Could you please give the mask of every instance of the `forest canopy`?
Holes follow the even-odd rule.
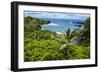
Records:
[[[39,61],[56,60],[67,60],[84,59],[89,59],[90,57],[90,18],[86,19],[84,22],[83,28],[81,28],[71,31],[70,28],[65,30],[67,31],[63,34],[58,34],[55,32],[48,30],[43,30],[41,29],[41,25],[45,25],[50,23],[51,21],[44,20],[39,18],[35,18],[28,16],[26,17],[24,17],[24,60],[25,62],[29,61],[27,62],[34,61]],[[77,40],[77,43],[75,43],[76,41],[74,40]]]

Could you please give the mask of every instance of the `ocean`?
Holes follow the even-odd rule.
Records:
[[[83,20],[79,20],[65,19],[51,19],[47,18],[43,20],[47,20],[51,22],[52,23],[46,24],[45,24],[41,26],[42,30],[48,30],[53,31],[60,34],[65,32],[69,29],[72,31],[81,27],[82,27],[82,26],[84,22]]]

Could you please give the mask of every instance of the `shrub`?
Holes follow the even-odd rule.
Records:
[[[53,40],[43,40],[39,41],[37,40],[33,40],[33,41],[29,39],[29,40],[26,41],[28,42],[27,45],[25,47],[24,52],[25,50],[24,57],[24,61],[37,61],[50,60],[57,60],[64,59],[62,55],[64,54],[60,53],[59,48],[59,43],[57,41]]]
[[[89,59],[90,57],[90,48],[89,47],[85,47],[77,45],[70,45],[66,46],[63,50],[62,48],[62,52],[64,55],[65,59]]]

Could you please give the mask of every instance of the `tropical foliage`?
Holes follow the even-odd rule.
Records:
[[[84,23],[84,24],[83,28],[82,28],[75,30],[71,31],[70,29],[66,30],[66,33],[62,34],[58,34],[55,32],[48,30],[43,30],[41,29],[41,25],[50,23],[50,21],[46,21],[42,19],[37,18],[33,18],[29,16],[25,17],[24,18],[24,60],[25,62],[30,61],[28,62],[33,61],[38,61],[55,60],[66,60],[83,59],[89,59],[90,57],[90,18],[87,19]],[[76,39],[78,43],[73,42],[75,41]]]

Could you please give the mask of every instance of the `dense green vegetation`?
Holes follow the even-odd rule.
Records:
[[[89,59],[90,57],[90,18],[87,19],[84,23],[84,24],[83,28],[82,28],[72,31],[70,29],[66,30],[66,33],[62,34],[58,34],[55,32],[53,32],[49,30],[41,30],[41,25],[50,23],[50,21],[46,21],[41,19],[29,17],[28,15],[28,17],[24,17],[24,60],[25,62],[30,61],[38,61],[55,60],[65,60],[82,59]],[[76,40],[77,40],[77,43],[73,42]]]
[[[25,17],[24,20],[24,25],[25,23],[24,27],[24,31],[27,32],[33,32],[33,31],[41,29],[40,25],[43,24],[47,24],[51,22],[49,21],[47,21],[36,18],[33,18],[29,16],[27,17]]]

